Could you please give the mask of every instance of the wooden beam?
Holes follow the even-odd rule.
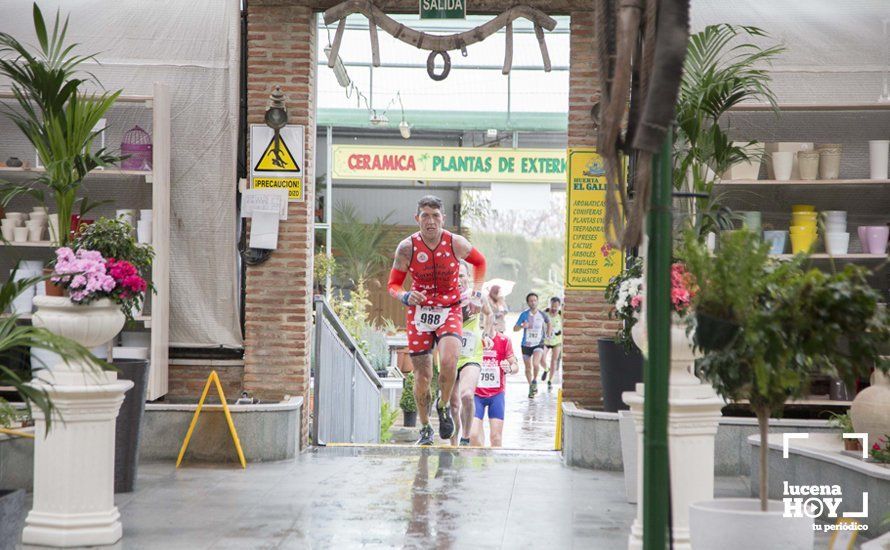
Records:
[[[535,24],[536,28],[552,31],[558,23],[542,11],[526,6],[514,6],[480,26],[462,33],[444,36],[431,35],[414,30],[394,20],[376,6],[365,0],[348,0],[331,8],[324,12],[324,21],[327,26],[335,21],[343,22],[350,14],[359,13],[372,20],[382,29],[394,37],[418,48],[431,51],[446,51],[459,49],[480,42],[518,18],[525,18]],[[338,35],[335,39],[335,47],[341,31],[338,25]],[[549,63],[549,56],[545,56],[545,60]],[[547,52],[545,47],[541,53]]]
[[[381,63],[380,58],[378,37],[376,21],[372,18],[369,18],[369,27],[371,47],[372,57],[372,67],[380,67]]]
[[[505,57],[502,72],[503,76],[509,74],[511,70],[513,58],[513,28],[512,22],[507,24],[506,28],[505,51]]]
[[[339,21],[335,36],[328,59],[328,68],[334,68],[345,30],[346,19],[344,18]]]

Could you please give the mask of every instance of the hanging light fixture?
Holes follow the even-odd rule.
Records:
[[[397,92],[397,99],[399,103],[401,111],[401,121],[399,124],[399,130],[402,137],[407,140],[411,137],[411,127],[406,119],[404,107],[400,93],[401,92]]]
[[[348,88],[351,84],[351,80],[339,55],[337,55],[334,62],[333,71],[336,79],[339,85],[344,88]],[[324,51],[329,61],[331,60],[332,46],[327,46]]]

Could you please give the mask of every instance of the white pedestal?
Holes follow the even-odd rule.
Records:
[[[715,439],[722,408],[725,404],[710,385],[702,384],[692,373],[694,356],[684,328],[675,326],[672,330],[672,351],[669,394],[668,447],[670,466],[671,503],[673,546],[674,550],[691,550],[689,527],[689,505],[694,502],[714,499],[714,469]],[[623,401],[629,405],[634,418],[637,435],[637,515],[631,528],[628,544],[630,550],[642,550],[643,520],[643,465],[644,459],[643,434],[644,384],[637,384],[635,392],[624,392]]]
[[[118,381],[114,372],[86,376],[96,383],[76,385],[50,384],[35,379],[33,385],[47,392],[62,418],[54,417],[47,437],[45,418],[39,410],[35,410],[35,453],[33,509],[28,515],[22,537],[23,544],[63,547],[111,545],[122,537],[120,515],[114,503],[114,457],[115,421],[126,391],[134,385],[131,381]]]

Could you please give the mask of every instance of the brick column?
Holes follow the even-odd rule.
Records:
[[[597,342],[598,338],[610,336],[618,329],[619,323],[608,319],[608,306],[601,291],[575,291],[567,290],[565,298],[564,334],[564,376],[563,385],[564,399],[588,408],[602,408],[602,393]],[[594,28],[594,12],[590,10],[571,12],[570,64],[568,138],[568,147],[595,147],[597,143],[591,110],[600,97],[599,69],[596,54],[596,40]]]
[[[309,395],[310,339],[312,318],[311,295],[311,279],[314,238],[313,232],[315,121],[315,82],[316,34],[315,15],[311,8],[285,0],[250,0],[248,15],[248,59],[247,63],[248,123],[261,123],[270,93],[277,84],[287,96],[289,123],[305,126],[304,202],[289,204],[288,220],[280,223],[278,248],[263,265],[248,267],[245,294],[246,318],[243,387],[256,396],[268,400],[279,400],[286,394],[304,397],[302,443],[306,442]]]

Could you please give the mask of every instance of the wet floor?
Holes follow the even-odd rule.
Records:
[[[292,462],[248,465],[247,470],[190,466],[175,471],[172,464],[142,464],[135,494],[117,496],[124,527],[123,549],[271,548],[621,548],[635,509],[624,501],[624,487],[621,473],[564,468],[556,452],[423,449],[404,447],[376,448],[328,448],[306,452]]]

